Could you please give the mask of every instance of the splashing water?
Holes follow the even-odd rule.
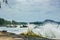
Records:
[[[26,25],[29,27],[27,28],[19,28],[21,27],[15,28],[5,28],[7,27],[3,28],[5,27],[0,28],[0,31],[5,30],[7,30],[7,32],[16,33],[14,34],[26,33],[29,31],[32,31],[36,34],[40,35],[40,33],[43,37],[50,38],[54,38],[59,39],[60,37],[60,25],[56,23],[44,23],[44,24],[39,26],[31,24]]]
[[[34,33],[39,35],[40,33],[43,37],[50,38],[58,38],[59,40],[60,36],[60,26],[56,23],[46,23],[41,26],[36,27],[38,28],[34,28],[34,25],[29,25],[28,28],[34,32]]]

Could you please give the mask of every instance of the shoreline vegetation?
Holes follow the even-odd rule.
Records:
[[[27,33],[23,33],[16,35],[18,34],[10,33],[9,32],[2,30],[4,31],[0,31],[0,39],[2,40],[6,39],[4,40],[51,40],[49,38],[45,37],[43,37],[40,33],[39,35],[34,33],[32,30],[28,29]],[[2,18],[0,18],[0,26],[3,27],[7,27],[8,24],[12,25],[10,24],[17,25],[24,25],[22,26],[27,27],[25,25],[29,24],[26,22],[17,22],[13,20],[11,21],[6,20]],[[60,22],[58,22],[51,20],[46,20],[42,22],[29,22],[30,24],[39,25],[43,25],[44,23],[51,22],[55,23],[60,24]],[[14,26],[13,25],[13,27],[14,27]],[[52,40],[53,40],[53,39],[52,38]]]
[[[33,37],[44,38],[40,33],[40,35],[36,34],[32,31],[28,31],[27,33],[22,33],[19,35],[28,36]]]
[[[11,21],[5,20],[4,18],[0,18],[0,26],[4,26],[13,24],[14,25],[22,25],[20,24],[25,25],[28,23],[24,22],[17,22],[13,20]]]
[[[39,22],[41,21],[31,22],[18,22],[14,20],[10,21],[7,20],[3,18],[0,18],[0,26],[3,27],[7,27],[7,25],[14,25],[16,28],[16,25],[23,25],[25,28],[25,25],[29,24],[27,23],[37,25],[42,25],[49,22],[60,24],[60,22],[54,21],[55,20],[46,19],[45,21]]]

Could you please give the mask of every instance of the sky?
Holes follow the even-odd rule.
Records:
[[[39,21],[43,21],[47,19],[55,20],[56,21],[60,21],[60,0],[8,0],[8,4],[3,3],[2,0],[0,0],[2,5],[2,8],[0,8],[0,17],[3,18],[7,19],[8,20],[13,20],[23,22],[28,22]]]

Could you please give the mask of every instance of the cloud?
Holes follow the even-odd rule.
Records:
[[[60,7],[59,3],[60,5],[59,1],[60,2],[59,0],[11,0],[13,1],[9,0],[9,2],[8,0],[9,6],[4,6],[5,4],[2,5],[2,10],[1,8],[0,13],[3,13],[1,14],[0,15],[0,16],[5,18],[14,19],[20,21],[34,21],[48,19],[46,18],[53,19],[57,19],[55,18],[59,19],[59,14],[60,16],[59,12],[60,13],[59,9],[60,10],[59,6]],[[10,5],[11,8],[9,8]],[[56,4],[56,2],[57,2],[57,3]],[[57,15],[57,16],[56,17],[56,15]]]

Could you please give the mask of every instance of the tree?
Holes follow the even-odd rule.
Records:
[[[0,18],[0,25],[4,25],[4,19],[2,18]]]
[[[13,20],[12,19],[12,24],[17,24],[17,22]]]
[[[8,21],[2,18],[0,18],[0,26],[6,26],[7,24],[11,24],[11,21]]]

